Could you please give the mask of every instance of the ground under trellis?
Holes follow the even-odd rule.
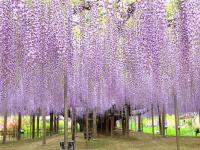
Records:
[[[78,133],[76,139],[76,150],[175,150],[176,148],[175,138],[173,137],[167,137],[163,138],[159,136],[155,136],[155,138],[152,138],[152,136],[147,134],[137,133],[135,133],[131,132],[129,138],[125,138],[125,137],[118,134],[112,138],[109,136],[99,135],[97,139],[95,140],[91,140],[90,142],[86,142],[83,137],[83,133]],[[34,149],[43,150],[58,150],[59,148],[59,141],[64,137],[62,136],[54,136],[48,138],[46,146],[42,146],[41,141],[37,140],[27,140],[14,143],[8,143],[4,145],[0,145],[0,150],[36,150]],[[181,150],[198,150],[200,149],[200,145],[199,138],[180,137],[180,141],[181,145]]]

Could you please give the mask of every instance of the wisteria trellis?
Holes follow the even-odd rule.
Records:
[[[0,114],[7,112],[13,114],[20,112],[23,114],[29,114],[37,112],[40,108],[48,112],[53,111],[58,114],[63,111],[63,80],[64,74],[67,74],[67,87],[69,106],[77,108],[79,115],[86,109],[95,109],[101,114],[115,104],[120,110],[125,104],[129,104],[135,108],[143,108],[148,109],[152,103],[165,105],[168,113],[173,113],[172,89],[175,88],[177,93],[179,108],[181,112],[192,112],[200,110],[200,0],[179,0],[178,9],[175,8],[171,19],[167,18],[166,11],[166,0],[158,0],[154,1],[144,0],[140,0],[131,2],[121,1],[88,1],[87,6],[83,7],[82,1],[71,1],[69,5],[65,5],[66,0],[0,0]]]

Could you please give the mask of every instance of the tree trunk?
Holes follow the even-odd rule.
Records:
[[[40,119],[39,121],[40,117],[40,114],[38,112],[37,117],[37,124],[36,122],[37,126],[36,129],[37,127],[37,138],[39,138],[40,134],[39,136],[40,132]]]
[[[101,125],[100,124],[101,128],[101,135],[103,132],[103,117],[100,117]]]
[[[135,123],[134,121],[135,125],[135,131],[137,131],[137,117],[135,115]]]
[[[42,144],[45,145],[46,143],[46,114],[43,109],[42,115],[43,127],[43,131]]]
[[[126,121],[125,126],[125,134],[127,138],[129,135],[129,107],[130,106],[126,105],[125,110],[125,123]]]
[[[141,127],[143,133],[143,118],[141,116]]]
[[[165,136],[165,120],[166,116],[165,111],[165,107],[163,103],[163,105],[162,118],[162,135]]]
[[[64,149],[67,150],[68,148],[68,106],[67,91],[67,80],[66,82],[67,79],[65,75],[64,80]]]
[[[200,124],[200,108],[199,110],[199,126]]]
[[[77,121],[76,108],[74,111],[74,138],[75,136],[74,140],[75,140],[77,131],[78,131]]]
[[[89,140],[89,114],[87,109],[86,112],[86,140]]]
[[[162,130],[163,132],[162,125],[162,119],[160,109],[158,104],[157,109],[158,107],[158,111],[159,123],[159,129],[160,135],[163,135]]]
[[[32,139],[36,138],[35,137],[35,115],[33,115],[32,118]]]
[[[118,128],[117,127],[117,120],[115,116],[114,118],[114,129]]]
[[[179,128],[178,130],[179,122],[178,108],[177,103],[177,96],[174,90],[173,92],[174,102],[174,106],[175,120],[176,134],[176,140],[177,150],[180,150],[179,135]]]
[[[125,135],[125,128],[124,117],[123,115],[121,121],[122,131],[122,135]]]
[[[125,131],[126,133],[125,128],[126,128],[125,123],[125,112],[123,107],[122,116],[121,114],[122,118],[122,135],[125,135]]]
[[[53,113],[51,111],[50,116],[50,136],[54,135],[53,134]]]
[[[96,110],[97,109],[93,110],[93,137],[96,138],[97,136],[97,127],[96,114]]]
[[[57,126],[57,130],[56,128],[57,131],[57,135],[59,132],[59,115],[57,115],[57,124],[56,122]]]
[[[21,140],[21,135],[22,121],[22,117],[20,112],[18,115],[18,140]]]
[[[111,117],[111,137],[113,137],[114,127],[114,114],[112,112]]]
[[[72,125],[71,124],[72,131],[72,140],[75,141],[76,129],[76,115],[75,108],[72,108],[72,123],[71,121]]]
[[[152,131],[153,137],[155,135],[154,128],[154,112],[153,103],[151,109],[152,121]]]
[[[3,137],[3,144],[7,143],[6,142],[7,130],[7,111],[4,115],[4,124]]]
[[[80,132],[83,132],[84,130],[84,120],[80,118],[77,120],[79,120]]]
[[[106,112],[106,117],[105,115],[106,119],[105,117],[106,121],[105,119],[106,123],[105,121],[106,129],[106,135],[110,134],[109,133],[109,121],[108,112]]]
[[[32,121],[32,115],[30,115],[30,126],[29,130],[30,134],[29,137],[30,135],[30,139],[32,139],[32,126],[33,128],[32,123],[33,119]]]
[[[138,131],[141,132],[142,131],[141,124],[141,114],[138,114]]]
[[[78,126],[78,118],[75,112],[76,117],[75,117],[75,130],[76,130],[76,134],[79,131],[79,126]],[[75,111],[76,112],[76,111]]]
[[[54,133],[57,133],[57,119],[56,115],[54,115],[54,119],[53,128]]]

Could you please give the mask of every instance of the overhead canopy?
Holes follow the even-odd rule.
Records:
[[[70,1],[69,6],[66,0],[0,0],[0,114],[7,112],[13,114],[20,112],[23,114],[30,114],[38,112],[39,109],[43,109],[48,113],[52,111],[59,113],[63,112],[64,102],[64,80],[67,80],[67,94],[70,107],[75,107],[80,115],[87,109],[91,110],[96,109],[98,113],[102,113],[115,105],[117,109],[121,109],[125,104],[129,104],[134,108],[147,109],[153,104],[165,106],[168,113],[172,113],[173,108],[172,91],[177,94],[179,111],[184,112],[194,112],[200,109],[200,22],[200,0],[186,1],[178,1],[180,2],[161,0],[151,1],[147,0],[127,1],[123,0],[109,1]]]

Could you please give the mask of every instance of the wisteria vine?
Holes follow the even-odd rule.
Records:
[[[0,0],[0,114],[8,113],[13,114],[19,113],[26,114],[32,114],[37,112],[42,109],[47,112],[63,113],[63,96],[64,98],[63,82],[67,79],[67,93],[69,106],[77,109],[78,114],[82,114],[86,109],[91,111],[95,109],[100,115],[115,105],[120,111],[126,103],[134,109],[138,108],[148,110],[152,104],[165,106],[168,113],[173,113],[173,106],[172,89],[176,89],[179,107],[180,112],[192,112],[200,110],[200,66],[200,0],[186,1],[180,0],[169,19],[166,14],[166,0],[158,0],[154,1],[142,0],[129,2],[125,1],[103,1],[71,2],[67,0],[50,0],[46,1],[42,0]]]

